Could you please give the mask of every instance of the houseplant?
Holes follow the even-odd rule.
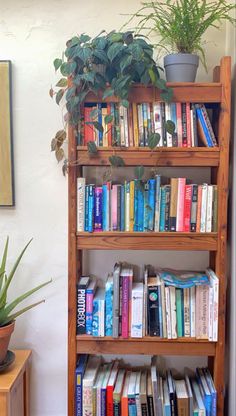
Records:
[[[139,33],[143,31],[150,33],[152,31],[157,34],[160,38],[159,46],[169,53],[164,58],[164,64],[167,81],[180,82],[194,82],[200,58],[206,70],[206,59],[204,49],[204,42],[203,37],[205,33],[210,27],[219,28],[222,21],[228,21],[235,25],[236,20],[230,16],[230,12],[236,8],[236,4],[231,4],[226,0],[217,0],[208,2],[204,0],[166,0],[164,1],[144,1],[141,8],[128,20],[127,25],[135,18],[139,19],[136,28]]]
[[[14,329],[15,319],[20,315],[43,302],[45,301],[43,300],[35,303],[25,307],[15,312],[15,308],[23,301],[37,291],[43,287],[51,282],[51,280],[44,283],[28,291],[22,295],[16,298],[14,301],[8,302],[7,297],[9,287],[12,281],[18,266],[24,253],[32,240],[30,240],[21,252],[11,270],[9,274],[6,273],[6,264],[8,251],[8,247],[9,239],[7,238],[4,249],[0,266],[0,363],[3,362],[7,353],[9,343],[11,335]]]
[[[93,38],[85,34],[79,36],[75,36],[66,43],[67,46],[62,58],[58,58],[54,60],[54,67],[56,71],[60,71],[62,76],[57,83],[56,88],[50,88],[50,96],[55,98],[56,103],[59,105],[65,97],[66,105],[66,113],[63,118],[65,122],[64,128],[56,133],[55,137],[51,140],[51,150],[55,152],[56,157],[58,161],[65,159],[63,169],[65,172],[67,164],[65,152],[63,146],[66,141],[66,131],[68,122],[74,127],[77,140],[77,144],[81,144],[80,105],[84,100],[90,91],[97,95],[102,92],[102,99],[114,95],[118,96],[124,106],[128,106],[128,96],[129,90],[133,83],[153,84],[162,90],[162,98],[166,100],[170,99],[172,91],[167,87],[165,82],[160,76],[160,69],[157,65],[153,57],[153,46],[146,41],[142,36],[134,35],[131,31],[121,32],[113,31],[107,34],[103,31],[97,36]],[[91,142],[87,145],[90,153],[96,153],[96,148],[95,143]],[[95,120],[94,125],[98,130],[102,130],[102,126]],[[111,163],[115,162],[117,165],[118,158],[112,158]],[[104,122],[111,123],[111,115]]]

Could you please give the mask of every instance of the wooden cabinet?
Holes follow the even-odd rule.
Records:
[[[30,350],[14,350],[16,357],[14,363],[10,367],[0,374],[0,416],[29,416],[29,368],[31,352]]]
[[[227,233],[228,175],[229,157],[231,72],[231,57],[223,57],[219,67],[214,68],[213,83],[177,83],[169,84],[173,89],[173,102],[215,103],[218,112],[217,125],[217,137],[219,146],[214,148],[199,147],[191,148],[157,148],[153,151],[143,148],[116,148],[116,153],[122,156],[126,166],[133,166],[137,165],[152,166],[158,161],[158,166],[179,167],[193,167],[197,170],[207,166],[211,171],[211,182],[218,185],[218,231],[214,233],[183,233],[175,232],[155,233],[123,232],[77,233],[76,226],[76,178],[83,175],[83,166],[109,166],[109,158],[114,152],[114,148],[99,148],[97,157],[90,158],[86,148],[77,146],[73,129],[69,127],[69,160],[76,162],[69,167],[69,277],[68,340],[68,416],[74,416],[75,370],[77,353],[104,354],[120,354],[125,352],[129,354],[194,355],[204,355],[208,357],[208,366],[212,372],[218,395],[218,416],[224,416],[224,370],[225,336],[226,284],[227,251],[226,253]],[[108,337],[99,339],[88,336],[76,336],[76,284],[82,272],[82,250],[188,250],[199,251],[204,250],[209,252],[209,265],[216,273],[220,281],[219,316],[219,338],[218,342],[201,341],[194,338],[171,340],[149,337],[138,340],[130,339],[115,339]],[[160,100],[160,93],[156,88],[137,85],[132,88],[129,99],[134,102],[150,102]],[[92,95],[85,100],[97,102],[99,98]],[[117,101],[117,97],[109,97],[106,101]]]

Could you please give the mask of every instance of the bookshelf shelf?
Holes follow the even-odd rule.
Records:
[[[150,232],[100,232],[94,233],[82,232],[77,234],[77,248],[81,250],[87,250],[91,249],[96,250],[170,250],[197,250],[216,251],[217,247],[217,233],[189,233],[167,232],[160,233]]]
[[[162,355],[192,355],[215,356],[215,344],[206,340],[201,340],[181,338],[175,340],[157,339],[154,337],[148,337],[137,339],[132,338],[126,339],[119,338],[115,339],[110,337],[100,338],[96,338],[89,336],[77,336],[77,353],[102,354],[128,354],[140,354],[153,355],[157,354]]]
[[[227,249],[227,213],[230,123],[231,79],[231,62],[230,57],[223,57],[219,66],[214,69],[212,83],[170,83],[169,86],[173,88],[173,102],[208,103],[214,103],[215,112],[218,116],[217,129],[219,148],[159,148],[152,151],[146,148],[99,148],[97,156],[90,158],[85,147],[78,147],[73,127],[69,127],[69,148],[68,157],[72,162],[69,168],[68,182],[69,186],[68,193],[69,219],[68,235],[69,243],[68,280],[69,291],[68,296],[68,416],[75,416],[74,402],[76,357],[78,353],[101,354],[147,354],[199,356],[208,356],[208,365],[212,373],[217,391],[217,416],[224,416],[224,392],[225,388],[224,375],[226,295]],[[189,338],[180,338],[175,340],[159,339],[152,337],[146,337],[142,339],[133,339],[93,338],[89,336],[76,336],[76,284],[82,273],[82,252],[89,249],[100,250],[164,250],[209,251],[209,265],[216,273],[220,281],[219,294],[218,342],[214,343],[208,341]],[[171,232],[155,233],[123,232],[77,233],[77,178],[83,175],[83,166],[108,166],[109,157],[114,154],[121,155],[125,162],[126,166],[135,166],[139,165],[165,167],[211,167],[211,177],[212,183],[217,185],[218,193],[218,233],[185,233]],[[129,96],[130,101],[136,103],[149,103],[161,100],[159,90],[153,87],[140,85],[134,85],[131,89]],[[100,96],[89,94],[86,98],[87,102],[97,102],[102,101]],[[106,102],[118,102],[118,97],[108,97]]]
[[[121,155],[124,161],[126,166],[135,166],[139,165],[148,166],[164,166],[189,167],[193,166],[206,167],[218,167],[219,164],[220,154],[219,148],[161,148],[150,151],[150,149],[140,148],[120,148],[116,147],[110,148],[99,148],[97,156],[93,157],[89,156],[86,146],[77,147],[77,157],[78,163],[82,166],[105,166],[110,165],[109,157],[115,154]]]

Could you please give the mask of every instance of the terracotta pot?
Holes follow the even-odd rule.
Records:
[[[1,327],[0,328],[0,363],[4,361],[5,358],[7,353],[11,335],[14,330],[15,322],[14,320],[13,322],[5,326]]]

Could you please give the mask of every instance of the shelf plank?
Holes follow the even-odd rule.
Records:
[[[222,84],[217,82],[218,83],[168,83],[167,85],[173,89],[173,102],[189,102],[191,96],[191,102],[202,103],[217,103],[221,102],[222,98]],[[144,102],[163,101],[160,95],[162,91],[152,86],[145,87],[144,85],[134,84],[130,90],[129,97],[130,101],[139,103]],[[86,97],[86,102],[97,102],[102,101],[102,93],[97,95],[93,93],[89,93]],[[106,98],[105,102],[117,102],[121,100],[118,97],[113,96]]]
[[[112,337],[96,338],[89,336],[77,336],[77,353],[98,354],[145,354],[150,355],[154,354],[165,355],[188,355],[197,356],[201,355],[206,356],[214,356],[215,354],[216,344],[205,340],[197,340],[194,338],[179,338],[175,340],[160,339],[153,337],[147,337],[139,339],[130,338],[128,339],[120,339],[122,338],[113,339]]]
[[[205,167],[218,167],[219,163],[219,157],[220,155],[219,148],[159,148],[152,151],[150,149],[138,148],[121,148],[123,147],[98,148],[97,156],[91,157],[88,152],[87,147],[83,146],[77,146],[77,159],[80,166],[105,166],[110,165],[109,157],[117,153],[123,158],[126,166],[135,166],[139,165],[148,166],[170,166],[177,167],[181,166],[188,167],[194,166]]]
[[[153,232],[97,232],[91,233],[85,232],[77,233],[77,248],[80,250],[84,249],[105,250],[182,250],[195,251],[193,250],[202,251],[217,251],[217,233],[190,233],[168,232],[159,233]]]

